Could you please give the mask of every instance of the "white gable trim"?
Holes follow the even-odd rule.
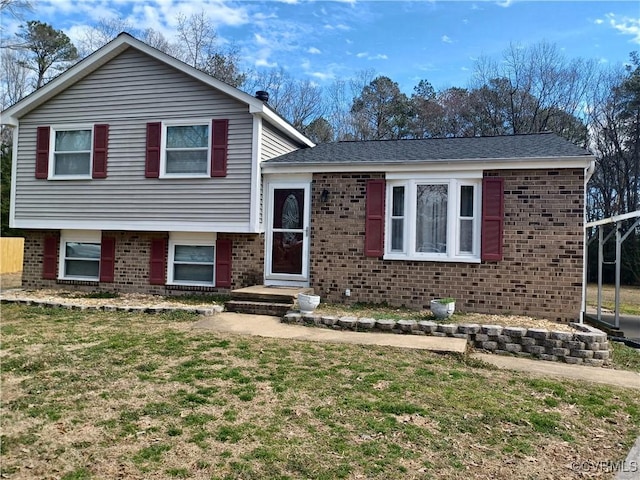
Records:
[[[126,33],[122,33],[113,40],[73,66],[41,88],[31,94],[2,113],[0,120],[3,125],[17,126],[20,118],[99,68],[129,48],[134,48],[226,94],[240,102],[248,105],[250,113],[262,115],[284,132],[299,142],[311,147],[315,144],[300,133],[262,101],[182,62],[138,40]]]

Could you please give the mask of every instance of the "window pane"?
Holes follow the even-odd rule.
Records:
[[[99,274],[99,261],[89,260],[65,260],[65,277],[83,277],[98,278]]]
[[[473,253],[473,219],[461,219],[460,222],[460,253]]]
[[[404,219],[399,219],[392,219],[391,246],[392,251],[404,251]]]
[[[55,146],[55,151],[91,151],[91,130],[77,130],[75,131],[56,131]]]
[[[90,153],[67,153],[63,154],[57,153],[54,155],[55,161],[55,175],[90,175]]]
[[[393,203],[392,216],[404,216],[404,187],[393,187]]]
[[[447,211],[448,185],[418,185],[417,190],[416,246],[416,251],[420,252],[439,253],[446,253],[447,241]]]
[[[193,126],[183,126],[167,127],[167,148],[208,148],[208,125],[195,125]]]
[[[195,151],[166,151],[166,173],[207,173],[207,150],[197,150]]]
[[[213,284],[213,265],[191,264],[176,264],[174,267],[174,281],[180,281]]]
[[[191,262],[214,263],[214,246],[198,246],[176,245],[175,250],[174,260],[178,262]]]
[[[473,217],[474,186],[462,186],[460,193],[460,217]]]
[[[100,243],[88,243],[70,242],[66,242],[65,247],[66,254],[64,255],[68,258],[100,259],[101,247]]]

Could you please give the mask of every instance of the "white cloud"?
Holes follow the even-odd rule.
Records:
[[[314,47],[310,47],[307,51],[308,53],[313,54],[321,54],[322,52],[318,48]]]
[[[310,75],[315,78],[317,78],[322,81],[326,81],[331,80],[335,78],[335,74],[328,72],[312,72]]]
[[[451,38],[448,36],[446,35],[444,35],[441,37],[441,41],[445,43],[451,43],[453,42]]]
[[[358,58],[364,58],[368,56],[369,55],[368,52],[359,52],[361,53],[357,53],[356,56]]]
[[[514,2],[514,0],[505,0],[501,1],[497,1],[496,4],[501,7],[506,8],[510,7]]]
[[[368,57],[368,60],[387,60],[388,58],[389,57],[385,54],[376,54],[378,55]]]
[[[610,26],[617,30],[624,35],[629,35],[633,37],[631,40],[634,43],[640,44],[640,18],[624,17],[618,18],[614,13],[610,13],[605,15],[609,21]]]
[[[346,31],[351,30],[349,29],[351,28],[344,24],[338,24],[334,25],[330,24],[325,24],[324,27],[325,29],[330,30],[341,30]]]
[[[604,20],[602,19],[596,19],[594,22],[595,24],[600,25],[604,23]]]
[[[270,43],[269,42],[266,38],[261,35],[255,32],[254,37],[256,44],[261,45],[267,45]]]

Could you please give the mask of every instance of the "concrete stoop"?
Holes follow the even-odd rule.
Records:
[[[230,312],[259,315],[268,315],[282,317],[294,308],[296,298],[299,293],[313,293],[313,289],[304,287],[300,288],[296,287],[286,287],[257,285],[234,290],[230,292],[231,300],[225,303],[225,309]]]
[[[259,315],[265,315],[281,317],[283,316],[293,308],[294,303],[283,303],[260,301],[236,300],[232,300],[225,303],[225,309],[229,312]]]

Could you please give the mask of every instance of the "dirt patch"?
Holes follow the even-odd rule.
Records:
[[[10,273],[0,274],[0,291],[4,291],[8,289],[20,288],[22,281],[22,272],[16,272],[14,273]]]

